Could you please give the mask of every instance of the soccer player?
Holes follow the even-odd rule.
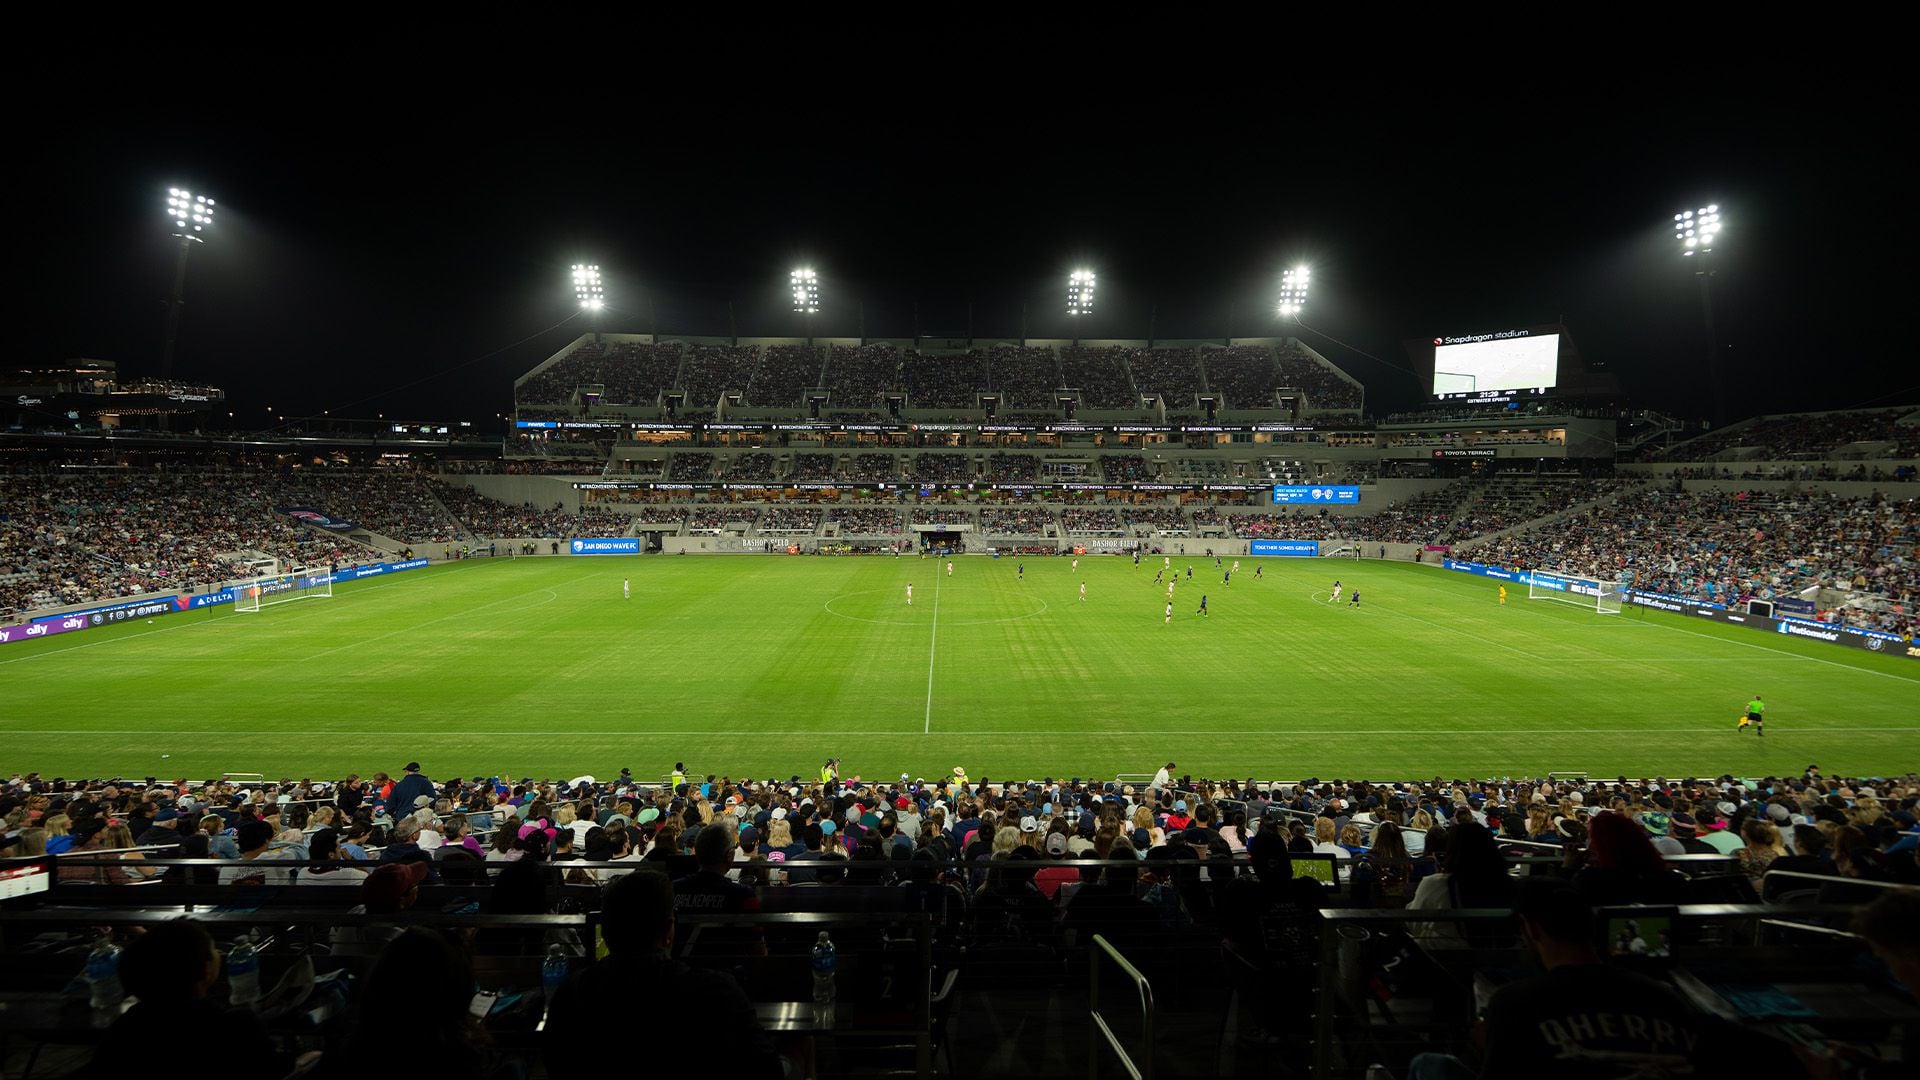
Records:
[[[626,578],[623,578],[623,599],[630,599],[630,579]]]
[[[946,564],[946,571],[948,576],[951,577],[953,573],[953,563],[951,559],[949,559]]]
[[[1356,609],[1360,604],[1360,592],[1356,589],[1353,593],[1350,599],[1349,606],[1352,609]]]
[[[1763,716],[1765,704],[1757,693],[1746,705],[1746,713],[1737,726],[1736,731],[1750,726],[1754,727],[1757,737],[1763,737]]]
[[[1084,581],[1079,584],[1079,599],[1082,603],[1086,601],[1086,584]]]
[[[1230,586],[1230,580],[1232,571],[1226,571],[1223,575],[1223,587]]]
[[[1155,583],[1156,585],[1161,583],[1164,579],[1165,570],[1156,571]]]
[[[1165,614],[1163,620],[1163,625],[1170,625],[1172,609],[1172,603],[1170,599],[1166,604],[1165,609]]]
[[[1141,563],[1140,553],[1137,549],[1133,553],[1133,566],[1137,568]]]
[[[1072,560],[1071,567],[1072,571],[1077,572],[1079,560],[1077,556]]]
[[[1018,580],[1024,580],[1024,563],[1022,562],[1018,564],[1017,576]]]
[[[1207,596],[1203,594],[1196,614],[1207,617],[1211,617],[1208,611]]]
[[[1190,564],[1186,569],[1186,576],[1188,581],[1193,580],[1193,568]]]
[[[1241,568],[1240,565],[1240,560],[1236,559],[1232,566],[1232,572],[1239,572]]]
[[[1339,601],[1342,588],[1341,581],[1336,580],[1332,586],[1329,603],[1336,603]]]
[[[1498,603],[1503,606],[1507,600],[1507,590],[1504,584],[1499,586],[1498,591]]]
[[[1176,581],[1168,581],[1167,595],[1170,600],[1173,597],[1175,589]]]
[[[1255,579],[1259,580],[1263,579],[1263,565],[1256,565]]]
[[[906,586],[906,605],[911,607],[913,598],[913,585],[909,582]]]
[[[1170,556],[1163,556],[1163,569],[1171,569],[1171,561]]]

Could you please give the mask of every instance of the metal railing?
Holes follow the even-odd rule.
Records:
[[[1122,956],[1104,936],[1096,934],[1090,939],[1093,947],[1089,952],[1089,1016],[1088,1079],[1098,1080],[1103,1058],[1101,1044],[1102,1038],[1133,1080],[1152,1080],[1154,1067],[1154,999],[1150,984],[1146,977]],[[1133,984],[1139,995],[1142,1047],[1140,1059],[1137,1063],[1129,1054],[1100,1011],[1100,973],[1103,957],[1113,963]]]

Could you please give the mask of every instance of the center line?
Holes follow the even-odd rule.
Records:
[[[938,609],[941,586],[941,576],[936,576],[936,586],[929,651],[929,664],[925,719],[923,727],[923,734],[930,734],[931,705],[933,689],[935,648],[937,643],[937,627]]]

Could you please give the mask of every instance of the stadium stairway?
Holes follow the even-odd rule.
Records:
[[[433,484],[422,484],[422,489],[442,515],[456,526],[458,540],[467,543],[477,543],[482,539],[457,516],[451,510],[440,498]]]
[[[1613,504],[1630,495],[1641,492],[1654,485],[1650,483],[1628,486],[1608,493],[1598,498],[1576,503],[1560,511],[1539,518],[1531,519],[1520,524],[1451,545],[1455,554],[1466,553],[1503,538],[1539,530],[1587,510]]]

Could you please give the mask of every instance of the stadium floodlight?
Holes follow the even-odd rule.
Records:
[[[816,314],[819,309],[819,286],[817,273],[813,269],[801,268],[790,272],[790,284],[793,301],[793,312],[801,314]]]
[[[575,264],[572,268],[572,275],[575,292],[581,308],[593,311],[601,310],[604,306],[604,292],[601,276],[597,265]]]
[[[203,195],[196,195],[189,190],[175,187],[169,189],[167,201],[167,218],[174,223],[174,234],[189,242],[204,242],[203,232],[213,224],[216,206],[216,201]]]
[[[1310,282],[1310,270],[1305,265],[1283,272],[1279,302],[1279,314],[1283,317],[1297,317],[1303,308],[1307,295]]]
[[[1673,215],[1674,238],[1681,243],[1683,257],[1712,251],[1714,243],[1721,228],[1721,221],[1717,203],[1693,209],[1681,211]]]
[[[1093,309],[1096,275],[1092,270],[1075,270],[1070,274],[1068,289],[1068,312],[1069,316],[1090,315]]]

